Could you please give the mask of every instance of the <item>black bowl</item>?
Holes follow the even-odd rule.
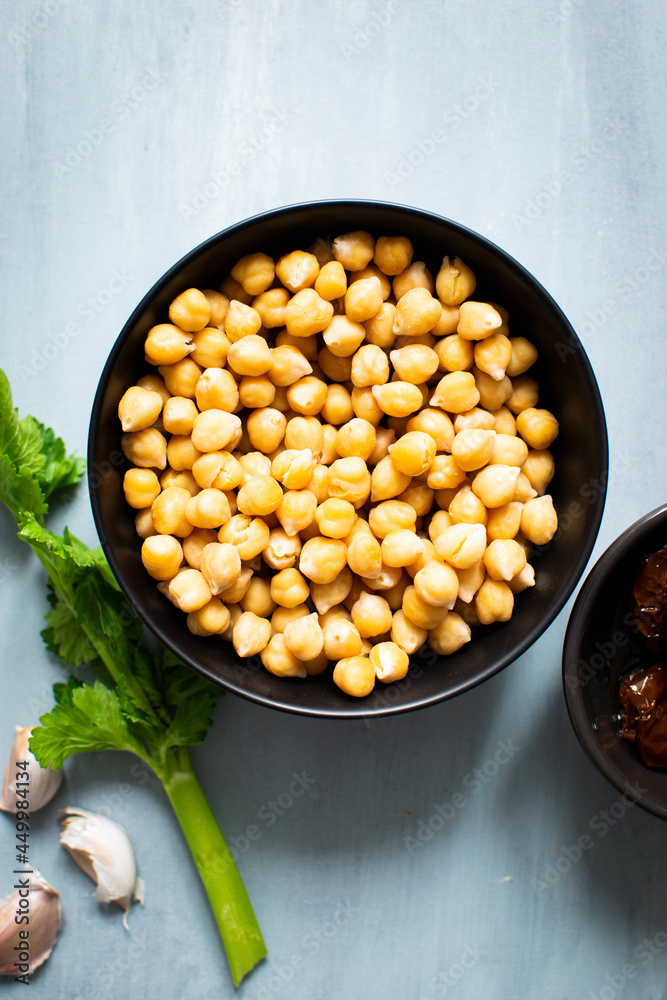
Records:
[[[397,205],[360,201],[333,201],[291,206],[249,219],[209,239],[174,266],[151,289],[126,323],[106,363],[94,402],[89,437],[89,480],[93,512],[104,551],[120,586],[147,626],[191,667],[227,689],[265,705],[304,714],[348,718],[388,714],[430,705],[468,690],[501,670],[534,642],[559,612],[582,574],[596,538],[604,504],[607,463],[607,440],[604,413],[596,381],[584,350],[564,315],[541,285],[512,258],[479,235],[433,214]],[[526,335],[541,352],[533,373],[540,383],[540,404],[557,413],[561,432],[553,448],[557,470],[551,493],[564,525],[538,558],[537,586],[518,597],[511,622],[478,630],[470,643],[452,657],[442,658],[429,651],[415,657],[404,681],[386,687],[379,684],[370,697],[356,701],[335,688],[329,673],[302,681],[273,677],[257,662],[239,661],[230,643],[195,637],[186,628],[184,615],[176,614],[148,578],[142,566],[132,512],[125,504],[122,487],[124,467],[116,408],[123,392],[144,372],[143,343],[149,328],[165,319],[170,301],[188,286],[216,287],[238,258],[259,249],[273,255],[308,246],[318,237],[332,236],[354,229],[366,229],[376,236],[404,234],[413,241],[416,256],[437,273],[444,254],[459,255],[474,269],[478,281],[476,297],[496,301],[510,310],[512,335]]]
[[[616,788],[643,808],[667,820],[667,769],[649,769],[642,761],[637,747],[618,735],[620,706],[617,698],[618,682],[646,653],[642,637],[632,623],[630,593],[643,565],[644,558],[667,544],[667,504],[648,513],[623,532],[604,553],[590,572],[575,601],[566,632],[563,654],[563,682],[568,712],[579,741],[593,763]]]

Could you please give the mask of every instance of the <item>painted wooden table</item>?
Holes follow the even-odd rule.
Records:
[[[606,405],[611,447],[608,503],[595,554],[638,516],[664,501],[665,278],[667,258],[665,13],[652,0],[447,0],[259,3],[252,0],[168,0],[112,5],[96,0],[24,0],[2,5],[2,28],[2,359],[20,408],[55,426],[71,447],[84,453],[90,405],[101,368],[123,322],[152,283],[190,248],[225,226],[270,207],[318,197],[370,197],[415,205],[468,224],[517,257],[552,293],[578,330],[592,361]],[[569,726],[561,690],[560,655],[569,606],[530,651],[485,686],[439,708],[365,725],[289,717],[231,696],[221,700],[212,733],[194,755],[206,792],[233,845],[271,953],[238,993],[249,1000],[412,1000],[437,997],[559,1000],[664,997],[667,960],[667,829],[655,818],[625,804],[586,760]],[[33,844],[42,871],[62,892],[66,920],[53,957],[30,985],[35,1000],[214,1000],[234,993],[205,898],[169,807],[158,786],[132,775],[129,756],[72,758],[60,795],[34,819]],[[14,723],[30,724],[51,704],[50,684],[63,673],[39,640],[46,600],[40,568],[1,511],[0,607],[2,644],[1,744],[8,749]],[[107,812],[128,828],[147,887],[146,909],[133,908],[128,936],[116,911],[106,912],[91,897],[92,885],[57,844],[58,808],[70,804]],[[59,518],[92,544],[95,534],[84,490]],[[0,896],[11,886],[11,822],[0,822]],[[6,981],[3,994],[22,997],[23,986]]]

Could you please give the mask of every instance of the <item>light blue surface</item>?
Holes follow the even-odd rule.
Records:
[[[517,257],[552,293],[583,338],[606,404],[611,448],[610,490],[597,555],[628,523],[665,500],[665,281],[667,257],[665,13],[654,0],[510,0],[257,3],[252,0],[156,0],[120,5],[84,0],[28,0],[2,6],[2,275],[2,360],[21,410],[52,424],[82,454],[96,381],[118,331],[146,290],[185,252],[220,229],[256,212],[310,198],[369,197],[414,204],[469,225]],[[569,726],[560,687],[560,655],[567,609],[525,656],[483,687],[441,707],[365,726],[289,717],[230,696],[222,700],[210,738],[193,756],[214,811],[239,848],[239,864],[271,953],[238,993],[245,1000],[427,1000],[444,995],[469,1000],[664,998],[667,945],[665,828],[655,817],[618,804],[619,796],[587,762]],[[30,985],[33,1000],[210,1000],[234,995],[208,906],[167,802],[157,785],[132,776],[130,756],[73,758],[59,797],[33,820],[32,858],[62,894],[66,920],[53,957]],[[0,511],[2,656],[1,745],[8,750],[14,723],[31,724],[50,703],[50,684],[63,673],[39,640],[45,603],[41,570]],[[128,937],[117,910],[108,913],[91,898],[92,885],[57,844],[58,808],[70,804],[108,812],[129,830],[147,888],[146,909],[132,908]],[[13,861],[11,820],[0,816],[0,897],[10,890]],[[65,513],[77,535],[95,541],[87,499],[83,490]],[[314,783],[278,817],[269,802],[287,801],[294,774],[304,774]],[[423,820],[442,827],[427,844],[408,849]],[[593,845],[578,858],[573,845],[586,834]],[[2,982],[7,997],[22,996],[18,983]],[[244,850],[249,824],[262,834]],[[496,763],[500,740],[511,750]]]

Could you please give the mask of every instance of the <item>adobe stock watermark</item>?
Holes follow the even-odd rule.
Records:
[[[39,347],[31,349],[30,356],[27,363],[19,365],[18,374],[24,382],[34,379],[48,368],[50,363],[76,339],[83,333],[86,326],[96,320],[99,316],[133,281],[132,276],[123,269],[114,268],[109,278],[101,288],[78,303],[73,312],[78,319],[69,320],[62,329],[49,334]]]
[[[619,310],[619,302],[624,303],[630,302],[641,288],[649,282],[652,277],[664,267],[667,262],[667,251],[650,248],[646,253],[643,262],[629,272],[625,271],[616,284],[616,293],[591,310],[587,310],[584,321],[576,327],[579,340],[586,341],[594,337]],[[576,352],[579,346],[575,344],[574,338],[570,337],[567,341],[556,342],[555,348],[560,360],[564,362],[568,356]]]
[[[561,845],[558,857],[545,866],[540,878],[531,878],[531,887],[538,894],[554,887],[582,858],[586,853],[595,847],[596,841],[590,833],[583,833],[571,845]],[[623,795],[606,809],[599,810],[588,822],[588,827],[598,840],[604,838],[626,815],[629,809],[635,806],[638,800],[647,790],[636,781],[631,795]]]
[[[405,835],[402,839],[408,852],[413,856],[428,843],[459,813],[478,792],[497,776],[501,768],[512,760],[522,748],[513,744],[512,740],[506,741],[499,740],[495,753],[479,767],[475,767],[464,776],[461,785],[466,791],[458,791],[452,794],[443,803],[434,803],[433,812],[430,816],[418,819],[414,836]]]
[[[219,169],[210,173],[204,183],[191,194],[188,200],[179,206],[179,213],[185,222],[200,214],[229,187],[232,179],[240,176],[243,166],[255,159],[257,155],[265,151],[283,130],[300,115],[300,110],[288,111],[284,109],[273,110],[271,119],[265,125],[252,135],[247,137],[239,144],[235,156]]]
[[[277,994],[282,992],[305,967],[309,957],[319,952],[331,940],[336,937],[342,928],[359,912],[359,908],[349,898],[343,901],[338,900],[336,908],[328,919],[310,930],[301,938],[298,951],[275,967],[268,966],[272,971],[253,996],[255,1000],[269,1000]]]
[[[392,170],[384,173],[383,180],[392,190],[404,180],[412,176],[436,151],[439,146],[446,141],[452,132],[456,132],[463,124],[477,113],[482,105],[499,87],[500,83],[487,74],[479,78],[476,87],[461,100],[447,108],[442,114],[441,119],[444,127],[436,127],[426,136],[416,141],[412,148],[405,154],[401,155]]]
[[[427,989],[433,994],[439,997],[446,996],[451,989],[456,989],[465,976],[466,972],[475,967],[481,959],[479,948],[466,944],[458,960],[452,963],[446,970],[438,972],[436,976],[431,977],[427,983]],[[420,995],[419,1000],[431,1000],[428,996]]]
[[[615,1000],[637,976],[643,967],[649,966],[667,947],[667,923],[664,928],[660,929],[650,938],[646,938],[635,947],[632,954],[636,962],[626,963],[617,973],[605,975],[605,983],[597,992],[590,990],[587,995],[586,1000]],[[636,992],[630,995],[637,996]]]
[[[586,0],[561,0],[556,11],[547,11],[545,16],[549,25],[553,26],[564,23],[577,11],[585,4]]]
[[[72,0],[46,0],[30,16],[20,29],[10,32],[8,40],[16,48],[26,45],[29,41],[46,28],[61,9],[69,4]]]
[[[251,843],[258,841],[263,835],[264,830],[274,825],[278,819],[291,809],[297,801],[317,783],[317,779],[309,777],[305,770],[301,773],[293,772],[291,784],[275,798],[267,801],[256,812],[257,819],[261,825],[249,824],[239,836],[227,838],[229,849],[235,861],[249,850]]]
[[[115,132],[119,125],[131,115],[165,79],[163,74],[156,68],[148,70],[124,97],[111,108],[107,116],[94,127],[83,131],[78,139],[67,147],[61,159],[53,162],[52,166],[56,177],[61,178],[70,174],[100,146],[107,136]]]
[[[582,147],[571,154],[564,169],[558,172],[557,176],[547,183],[532,197],[526,200],[522,213],[516,213],[511,217],[515,230],[520,231],[541,217],[548,208],[565,193],[579,175],[583,173],[605,152],[609,145],[617,141],[625,123],[619,119],[606,121],[596,138],[588,145]]]
[[[338,45],[348,61],[366,49],[371,43],[376,38],[391,24],[395,15],[402,12],[404,8],[403,0],[389,0],[385,7],[375,11],[367,21],[354,34],[351,41],[341,41]]]

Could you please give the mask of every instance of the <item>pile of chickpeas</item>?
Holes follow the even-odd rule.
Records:
[[[145,338],[145,360],[157,370],[126,391],[119,403],[123,451],[131,467],[124,474],[125,498],[135,510],[143,564],[161,592],[184,613],[191,633],[230,640],[239,658],[259,654],[265,668],[276,676],[305,678],[333,668],[334,684],[357,698],[407,675],[409,656],[428,643],[437,654],[451,655],[471,639],[471,628],[510,619],[516,594],[535,584],[530,548],[550,542],[559,522],[547,489],[555,470],[549,447],[559,433],[556,416],[538,406],[538,383],[526,373],[538,358],[535,346],[522,336],[510,337],[508,312],[499,304],[474,300],[475,275],[461,259],[445,256],[435,279],[424,262],[414,261],[411,240],[356,231],[274,259],[259,251],[239,259],[218,290],[189,288],[170,303],[169,322],[154,326]]]

